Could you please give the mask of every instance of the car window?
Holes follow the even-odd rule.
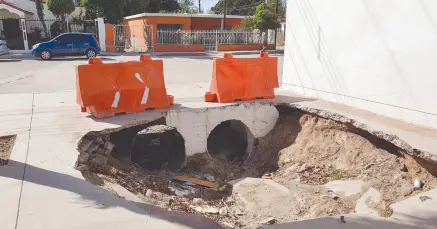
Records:
[[[59,40],[61,43],[73,42],[72,41],[74,40],[73,35],[64,35],[60,37]]]
[[[88,42],[88,37],[84,35],[79,34],[75,34],[77,35],[74,35],[74,42],[80,43],[84,43]]]

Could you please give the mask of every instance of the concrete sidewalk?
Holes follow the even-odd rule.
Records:
[[[17,134],[17,140],[13,150],[10,165],[0,167],[0,187],[2,191],[0,198],[0,216],[2,220],[2,229],[50,229],[103,228],[107,229],[130,228],[200,228],[221,228],[214,222],[204,218],[177,212],[170,212],[147,204],[121,199],[100,187],[91,184],[83,178],[81,173],[73,168],[77,158],[76,144],[80,137],[88,131],[115,127],[136,121],[153,119],[153,112],[146,112],[98,120],[87,117],[76,104],[74,91],[65,91],[52,93],[0,95],[0,135]],[[404,143],[415,149],[422,150],[437,156],[437,131],[378,116],[364,111],[324,101],[300,96],[279,90],[276,102],[285,102],[309,109],[327,112],[335,112],[368,126],[374,130],[383,131],[400,137]],[[417,195],[393,206],[395,212],[393,216],[415,225],[419,222],[412,222],[414,217],[422,219],[420,222],[430,223],[437,212],[437,194],[435,189],[425,194],[433,199],[419,203]],[[186,88],[168,88],[176,95],[175,106],[171,109],[200,108],[213,105],[203,103],[198,90]],[[418,214],[424,211],[428,214]]]

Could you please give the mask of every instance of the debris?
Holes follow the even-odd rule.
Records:
[[[204,204],[204,200],[200,198],[193,198],[193,202],[192,200],[193,204],[197,205],[201,205]]]
[[[215,182],[215,177],[209,174],[205,174],[204,178],[205,176],[205,180],[209,181],[210,182]]]
[[[189,182],[184,182],[183,185],[186,186],[193,186],[193,183]]]
[[[308,168],[306,164],[305,164],[301,165],[301,166],[298,172],[303,172],[307,170]]]
[[[345,218],[344,216],[340,216],[340,220],[342,223],[346,223]]]
[[[227,185],[224,185],[220,186],[217,190],[217,191],[222,192],[226,189]]]
[[[149,188],[146,192],[146,197],[150,198],[152,194],[152,190],[150,189]]]
[[[219,209],[219,214],[223,216],[227,215],[228,213],[228,211],[226,207],[223,207]]]
[[[433,199],[427,196],[420,196],[419,199],[423,202],[428,201],[426,200],[431,200]]]
[[[189,177],[187,176],[176,176],[174,179],[181,181],[192,182],[190,183],[196,184],[207,187],[212,188],[218,188],[219,185],[216,183],[211,182],[198,179]]]
[[[262,220],[262,224],[275,224],[277,220],[275,218],[271,217],[269,218],[268,218],[263,221]]]
[[[264,179],[272,179],[272,174],[268,172],[267,172],[261,177]]]
[[[237,216],[241,216],[245,214],[240,210],[237,209],[234,214]]]
[[[328,195],[331,199],[335,200],[339,199],[339,196],[332,191],[333,190],[328,190]]]
[[[234,225],[228,222],[223,222],[222,224],[227,228],[233,229],[236,227]]]
[[[219,209],[214,207],[208,206],[198,206],[194,208],[194,210],[201,213],[212,214],[217,214],[219,213]]]
[[[418,178],[416,178],[414,182],[414,189],[419,190],[417,189],[421,189],[423,184],[421,180]]]
[[[406,165],[404,163],[401,167],[400,171],[404,172],[408,172],[408,169]]]
[[[369,164],[364,168],[369,169],[370,169],[374,164],[375,163],[371,163]]]
[[[178,196],[183,196],[188,195],[194,193],[192,190],[186,190],[182,189],[172,186],[168,186],[168,188]]]

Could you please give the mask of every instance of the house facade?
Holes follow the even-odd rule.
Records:
[[[0,40],[7,40],[8,46],[11,50],[27,50],[31,49],[32,45],[38,41],[37,37],[43,36],[41,22],[38,17],[35,2],[30,0],[0,0]],[[45,0],[39,0],[43,3],[44,23],[48,29],[49,37],[54,30],[56,30],[58,23],[56,18],[51,11],[49,11]],[[76,10],[70,16],[79,15],[80,7],[76,7]]]

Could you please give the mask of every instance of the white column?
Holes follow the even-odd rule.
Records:
[[[101,49],[104,52],[106,52],[106,37],[105,28],[104,19],[102,18],[97,18],[98,30],[99,41]]]
[[[25,50],[29,50],[27,35],[27,31],[26,22],[25,18],[21,18],[20,21],[20,22],[22,29],[23,41]]]

